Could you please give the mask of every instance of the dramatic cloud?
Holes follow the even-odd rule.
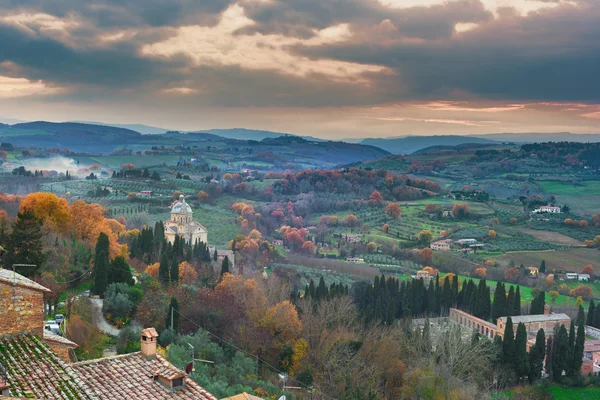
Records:
[[[336,136],[414,133],[475,133],[536,130],[599,131],[600,79],[596,78],[600,65],[600,2],[596,0],[177,0],[110,0],[84,1],[0,0],[0,104],[6,117],[26,119],[79,119],[82,112],[87,119],[124,120],[149,123],[149,118],[170,128],[188,128],[235,125]],[[162,116],[143,110],[161,110]],[[286,117],[290,126],[281,125]]]

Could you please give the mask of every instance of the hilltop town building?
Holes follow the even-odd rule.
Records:
[[[443,251],[449,251],[451,250],[452,240],[450,239],[444,239],[446,240],[441,240],[433,242],[429,245],[432,250]]]
[[[208,243],[207,238],[208,233],[206,228],[198,222],[193,219],[193,213],[191,208],[188,203],[186,203],[183,195],[181,195],[179,201],[174,204],[171,210],[171,219],[164,222],[165,237],[169,242],[174,243],[176,235],[183,239],[188,243],[194,244],[198,242]]]

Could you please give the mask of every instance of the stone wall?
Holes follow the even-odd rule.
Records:
[[[33,333],[39,337],[43,337],[44,321],[44,301],[43,292],[27,288],[20,286],[16,286],[16,297],[15,294],[15,288],[11,285],[0,281],[0,335],[11,335],[23,333]]]

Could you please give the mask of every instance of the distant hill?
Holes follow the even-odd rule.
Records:
[[[368,138],[361,141],[359,144],[375,146],[395,154],[410,154],[422,149],[433,146],[454,146],[467,143],[488,144],[497,144],[500,142],[484,138],[488,136],[483,137],[465,136],[409,136],[401,138]]]
[[[191,132],[194,133],[202,132],[212,134],[226,138],[240,140],[252,140],[261,141],[268,138],[277,138],[281,136],[296,136],[311,141],[324,142],[326,140],[310,136],[302,136],[285,133],[260,130],[254,130],[242,128],[234,128],[230,129],[211,129]]]
[[[89,121],[71,121],[73,122],[94,125],[109,126],[127,129],[135,131],[145,135],[150,134],[163,134],[170,130],[168,129],[140,124],[124,124],[108,123]]]
[[[41,130],[57,134],[66,135],[79,135],[96,134],[106,136],[132,136],[137,137],[141,135],[139,132],[129,129],[122,128],[105,125],[98,125],[70,122],[61,122],[59,123],[43,121],[36,121],[34,122],[29,122],[12,125],[13,130],[14,129]]]
[[[410,155],[418,155],[443,151],[462,151],[475,150],[481,148],[489,148],[490,144],[482,143],[465,143],[458,145],[453,146],[445,145],[447,146],[441,145],[437,145],[428,147],[415,151]]]
[[[585,143],[590,142],[600,142],[600,134],[575,134],[567,132],[549,133],[533,133],[505,133],[493,134],[477,135],[473,137],[493,140],[503,142],[530,143],[541,142],[558,142],[562,141],[577,142],[581,142]]]

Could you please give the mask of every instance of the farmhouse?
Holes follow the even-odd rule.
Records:
[[[580,281],[584,281],[586,282],[590,280],[591,276],[588,274],[578,274],[578,280]]]
[[[430,247],[432,250],[443,251],[450,251],[452,243],[452,239],[448,239],[444,240],[440,240],[435,242],[430,243]]]
[[[171,219],[164,222],[165,237],[170,243],[174,243],[176,235],[177,236],[189,243],[194,244],[197,242],[207,243],[207,229],[202,225],[193,219],[193,213],[191,208],[188,203],[186,203],[183,195],[181,195],[180,200],[173,205],[171,212]]]
[[[536,267],[530,266],[525,268],[528,272],[529,277],[533,278],[537,278],[538,277],[539,269]]]
[[[534,210],[533,213],[561,213],[561,207],[551,206],[547,205],[549,206],[542,206],[539,208]]]
[[[461,246],[466,245],[477,244],[477,240],[473,238],[468,238],[466,239],[460,239],[456,241],[457,244]]]
[[[578,274],[576,273],[566,273],[565,275],[565,279],[569,280],[573,280],[578,279]]]
[[[434,277],[431,273],[425,270],[419,270],[416,275],[416,279],[422,279],[425,281],[423,282],[428,284]]]

